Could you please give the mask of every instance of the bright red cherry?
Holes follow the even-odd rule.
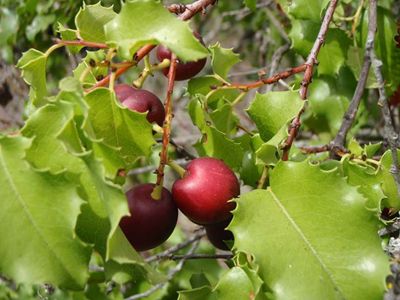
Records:
[[[141,184],[132,188],[126,193],[129,209],[131,215],[122,218],[119,225],[132,246],[138,251],[145,251],[156,247],[166,241],[173,231],[176,225],[178,213],[177,207],[172,198],[171,193],[163,187],[161,199],[157,200],[153,199],[151,195],[155,185],[153,184]]]
[[[175,80],[180,81],[189,79],[198,74],[202,70],[206,63],[206,58],[197,61],[193,61],[185,63],[178,62],[176,67],[176,71]],[[159,61],[161,62],[165,59],[170,59],[172,54],[170,50],[166,47],[159,45],[156,54]],[[200,35],[196,31],[194,34],[197,39],[204,45]],[[164,75],[168,76],[169,68],[165,68],[163,71]]]
[[[231,216],[230,212],[236,205],[232,202],[227,202],[240,194],[240,186],[238,180],[232,170],[221,160],[207,157],[193,159],[188,165],[184,177],[176,181],[173,186],[172,191],[173,197],[179,209],[191,220],[196,223],[204,225],[216,223],[227,220]]]
[[[124,106],[134,111],[141,112],[147,112],[147,119],[150,123],[155,122],[160,126],[162,126],[165,118],[165,112],[164,107],[162,103],[158,97],[152,93],[146,90],[141,89],[137,89],[129,85],[125,84],[116,85],[114,89],[117,97],[122,104]]]
[[[210,242],[217,248],[223,250],[231,250],[225,242],[226,241],[231,241],[235,238],[234,237],[231,231],[225,229],[229,224],[231,220],[231,218],[226,221],[219,223],[208,225],[205,226],[207,236]]]

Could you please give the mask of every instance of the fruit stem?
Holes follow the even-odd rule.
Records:
[[[177,174],[178,173],[181,178],[183,178],[186,172],[186,170],[173,160],[169,160],[168,164],[170,168],[174,170]]]
[[[150,63],[148,56],[146,56],[145,59],[145,66],[143,70],[139,76],[133,83],[133,85],[137,88],[141,88],[149,75],[153,75],[153,71],[160,70],[169,67],[170,63],[170,59],[164,59],[161,63],[152,65]]]
[[[116,78],[116,72],[114,71],[113,70],[110,77],[109,88],[112,91],[114,91],[114,87]]]
[[[262,174],[258,182],[257,189],[263,189],[266,181],[268,177],[268,171],[269,169],[267,165],[265,165],[263,169]]]
[[[162,190],[163,186],[161,185],[155,185],[155,186],[151,194],[151,197],[155,200],[160,200],[162,195]]]

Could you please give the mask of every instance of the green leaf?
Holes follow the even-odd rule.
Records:
[[[32,138],[32,144],[26,151],[26,158],[35,168],[56,173],[67,171],[78,175],[83,192],[83,197],[89,202],[82,207],[82,213],[79,217],[76,230],[80,238],[86,242],[95,245],[95,249],[105,257],[107,252],[107,242],[117,227],[122,216],[128,214],[127,202],[121,188],[114,186],[105,180],[104,171],[100,163],[89,152],[85,152],[81,144],[74,119],[73,107],[70,103],[60,101],[40,108],[31,115],[22,131],[25,136]]]
[[[78,38],[78,34],[77,30],[73,30],[65,27],[60,23],[58,23],[57,26],[57,32],[59,32],[61,36],[62,40],[77,40]],[[82,46],[67,46],[68,50],[72,53],[74,54],[79,53],[79,51],[84,47]]]
[[[259,275],[271,290],[275,299],[381,299],[385,288],[385,277],[389,273],[388,260],[381,247],[381,242],[377,234],[380,221],[364,208],[365,199],[355,188],[348,185],[344,179],[335,170],[323,171],[317,166],[313,166],[307,161],[299,163],[283,162],[277,165],[270,177],[270,188],[266,190],[256,190],[241,196],[237,201],[237,207],[234,213],[234,218],[229,227],[235,235],[235,249],[254,255],[254,264],[259,264]]]
[[[356,79],[359,80],[362,68],[364,61],[364,52],[362,48],[352,46],[351,48],[350,46],[347,55],[347,59],[346,63],[351,69]],[[366,84],[367,89],[368,88],[378,88],[378,84],[374,73],[372,69],[373,68],[370,68]]]
[[[346,35],[344,31],[334,28],[330,28],[327,33],[323,47],[322,47],[318,56],[318,60],[319,64],[317,69],[319,74],[336,75],[346,60],[348,51],[351,44],[351,40]],[[292,41],[292,47],[305,57],[307,57],[317,37],[320,24],[315,22],[299,20],[292,20],[292,28],[289,35]]]
[[[227,79],[228,72],[232,67],[240,61],[239,54],[234,53],[232,49],[222,48],[220,44],[217,43],[209,47],[212,57],[211,63],[214,73],[225,79]]]
[[[145,113],[140,113],[132,111],[117,104],[117,100],[114,93],[105,88],[98,88],[87,94],[85,99],[89,107],[89,112],[85,128],[91,138],[96,141],[102,143],[111,148],[115,149],[115,155],[119,156],[124,160],[126,165],[132,164],[139,156],[149,156],[151,152],[151,147],[155,142],[152,133],[152,125],[147,121]],[[125,166],[121,166],[123,169]]]
[[[261,137],[264,141],[268,141],[280,131],[282,127],[295,117],[302,108],[304,104],[297,91],[287,91],[283,92],[272,92],[264,94],[258,94],[258,92],[247,111],[251,118],[255,123],[260,132]]]
[[[254,10],[256,9],[257,0],[244,0],[244,3],[249,9]]]
[[[188,92],[190,96],[195,98],[199,94],[206,96],[210,93],[210,94],[207,98],[207,103],[212,105],[219,101],[219,100],[224,99],[230,102],[236,99],[239,94],[238,90],[230,89],[215,89],[215,87],[221,86],[224,84],[213,76],[211,75],[207,75],[202,77],[196,77],[191,79],[188,84]]]
[[[342,162],[344,174],[347,177],[348,183],[354,186],[358,186],[359,192],[367,199],[366,206],[369,209],[380,213],[381,202],[385,197],[381,187],[382,179],[379,175],[377,171],[371,167],[363,166],[356,163],[352,163],[349,159],[343,159]]]
[[[307,110],[308,115],[304,123],[315,132],[329,132],[333,136],[336,134],[342,124],[343,118],[348,106],[348,99],[340,95],[335,94],[336,90],[329,85],[327,81],[319,79],[315,79],[309,87],[309,97],[308,95],[309,106]]]
[[[380,172],[382,187],[382,191],[383,189],[385,195],[388,199],[387,198],[387,203],[389,207],[400,209],[400,196],[398,193],[397,186],[391,171],[393,162],[392,157],[391,150],[387,150],[381,158],[381,167]],[[398,158],[400,161],[400,153],[399,149],[397,153],[398,154]]]
[[[189,105],[189,113],[193,122],[199,129],[202,134],[202,138],[195,146],[196,149],[200,156],[206,156],[215,157],[224,160],[231,168],[236,169],[240,167],[243,154],[243,150],[240,144],[235,142],[213,126],[212,120],[206,111],[203,109],[200,101],[201,97],[198,99],[193,99]]]
[[[116,13],[114,12],[112,7],[105,7],[101,6],[101,1],[93,5],[84,5],[82,9],[78,13],[75,18],[76,29],[78,29],[79,35],[83,40],[94,42],[107,42],[104,26],[109,22],[116,17]]]
[[[178,19],[166,10],[159,2],[152,0],[137,0],[128,2],[123,5],[120,13],[112,20],[105,27],[107,42],[118,48],[122,56],[127,59],[131,59],[136,51],[142,46],[146,44],[162,44],[167,47],[179,57],[182,61],[195,61],[207,56],[208,52],[194,36],[188,24]]]
[[[258,295],[262,281],[257,277],[258,281],[253,281],[252,279],[244,269],[239,267],[234,267],[223,275],[217,285],[212,290],[210,286],[206,286],[186,291],[180,291],[178,300],[192,300],[196,299],[207,300],[252,299],[261,299],[256,295]]]
[[[26,36],[29,41],[33,42],[37,34],[45,30],[52,24],[53,24],[57,17],[53,14],[49,14],[47,15],[37,15],[33,20],[30,25],[26,27]]]
[[[34,171],[24,159],[25,151],[29,146],[29,140],[21,137],[8,138],[3,136],[0,140],[0,176],[1,188],[0,193],[1,203],[0,216],[3,224],[0,228],[0,253],[1,257],[0,268],[4,273],[18,282],[37,283],[49,282],[70,289],[82,289],[88,277],[87,270],[90,254],[89,249],[84,247],[75,237],[74,230],[76,219],[80,211],[81,200],[77,193],[77,186],[64,175],[52,175],[48,173]]]
[[[297,0],[295,1],[289,2],[288,7],[290,15],[297,19],[303,19],[317,21],[317,22],[321,21],[321,15],[322,11],[326,6],[329,2],[329,0],[317,0],[313,1],[303,0]],[[278,1],[282,3],[282,0]]]
[[[1,7],[3,8],[0,8],[0,28],[2,29],[0,32],[0,45],[5,45],[14,40],[16,35],[18,31],[18,18],[17,14],[13,11],[5,7]]]
[[[45,96],[47,95],[46,78],[46,66],[47,56],[43,53],[35,49],[31,49],[23,53],[23,55],[18,62],[17,65],[22,71],[22,76],[26,83],[30,85],[30,92],[29,96],[31,101],[33,105],[38,107],[46,103]]]

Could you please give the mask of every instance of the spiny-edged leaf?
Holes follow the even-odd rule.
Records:
[[[110,240],[109,247],[109,254],[107,258],[107,262],[105,266],[105,270],[107,278],[115,280],[120,283],[124,283],[133,279],[145,278],[151,282],[154,283],[160,282],[165,280],[164,276],[152,269],[148,263],[144,262],[143,258],[137,253],[126,238],[122,230],[118,227]]]
[[[30,93],[29,95],[33,105],[36,106],[40,106],[46,103],[45,96],[47,95],[46,78],[46,66],[47,56],[43,53],[35,49],[31,49],[25,52],[16,65],[22,70],[22,76],[26,82],[30,85]]]
[[[58,25],[57,32],[60,33],[62,40],[77,40],[78,38],[78,34],[77,30],[70,29],[65,27],[60,23],[59,24],[58,22],[57,27]],[[74,54],[79,53],[79,51],[84,47],[82,46],[67,46],[68,50],[72,53]]]
[[[216,44],[209,47],[212,57],[211,63],[214,73],[225,79],[226,79],[229,71],[236,63],[240,62],[239,55],[233,52],[232,49],[222,48],[220,44],[216,42]]]
[[[120,106],[117,102],[115,94],[108,89],[104,88],[98,88],[87,94],[85,99],[89,107],[89,112],[85,128],[92,139],[99,141],[110,147],[115,149],[115,155],[122,157],[127,165],[131,164],[140,156],[149,156],[151,152],[151,147],[155,142],[152,133],[152,125],[147,121],[145,113],[139,113]]]
[[[236,126],[239,120],[235,113],[234,113],[232,105],[228,103],[226,103],[222,100],[221,102],[224,103],[221,106],[210,113],[210,118],[212,119],[213,123],[218,130],[223,132],[226,134],[230,134],[233,132],[231,131],[236,131]]]
[[[391,207],[395,208],[400,209],[400,196],[398,192],[397,187],[395,180],[391,171],[393,162],[392,157],[391,151],[387,150],[381,158],[381,166],[380,173],[383,191],[387,198],[387,204]],[[400,159],[400,150],[397,151],[399,161]]]
[[[195,146],[196,149],[200,156],[208,156],[217,158],[221,159],[232,168],[236,170],[240,167],[243,154],[243,150],[238,142],[237,144],[232,140],[226,137],[226,135],[215,128],[215,127],[207,125],[201,129],[203,136],[201,140]]]
[[[127,59],[131,59],[134,53],[142,46],[146,44],[163,44],[178,56],[182,61],[195,61],[207,56],[208,52],[194,36],[187,23],[180,20],[170,13],[163,6],[160,2],[152,0],[133,0],[124,4],[119,14],[105,26],[106,36],[108,42],[119,49],[122,56]]]
[[[346,63],[351,69],[356,79],[359,80],[362,68],[364,61],[364,50],[358,47],[351,46],[348,50],[347,59]],[[366,84],[367,89],[368,88],[377,88],[379,87],[374,73],[372,69],[373,68],[370,68]]]
[[[205,99],[200,97],[200,98],[192,100],[189,104],[189,113],[193,122],[199,129],[203,135],[201,140],[195,145],[196,149],[200,156],[209,156],[223,159],[231,168],[236,169],[240,167],[243,154],[243,150],[240,144],[235,142],[213,126],[212,120],[208,113],[203,108],[200,99]]]
[[[104,28],[105,24],[111,21],[116,15],[112,7],[105,7],[101,6],[101,1],[96,4],[92,5],[85,5],[78,13],[75,18],[75,23],[79,33],[79,36],[84,40],[95,42],[106,42],[106,37]]]
[[[277,2],[286,2],[286,6],[290,15],[297,19],[303,19],[317,21],[317,22],[321,21],[321,17],[322,11],[326,6],[329,0],[318,0],[312,1],[302,0],[298,0],[289,2],[281,0]]]
[[[0,228],[0,253],[1,257],[0,266],[1,271],[18,282],[37,283],[49,282],[70,289],[82,289],[88,277],[86,268],[89,261],[90,253],[89,249],[84,247],[75,237],[74,230],[76,219],[80,211],[81,200],[77,193],[77,185],[64,175],[54,175],[44,172],[38,172],[32,169],[24,159],[25,151],[30,145],[29,140],[21,137],[0,137],[0,180],[1,184],[0,195],[1,202],[0,217],[2,221]]]
[[[283,92],[272,92],[264,94],[258,94],[258,92],[247,111],[251,118],[255,123],[260,132],[260,136],[266,141],[267,141],[277,134],[279,130],[295,117],[302,108],[304,104],[297,91],[287,91]]]
[[[234,232],[236,249],[253,255],[261,278],[272,291],[274,299],[381,299],[385,288],[384,280],[388,272],[388,259],[382,250],[380,240],[377,234],[379,223],[378,219],[365,209],[365,198],[353,187],[348,185],[336,170],[324,171],[317,166],[313,166],[307,161],[299,163],[291,162],[283,162],[277,165],[270,177],[270,188],[266,190],[256,190],[241,196],[237,201],[237,207],[234,213],[234,218],[229,227]]]
[[[202,77],[196,77],[191,79],[188,84],[188,92],[191,97],[196,97],[197,93],[206,96],[212,91],[213,91],[207,99],[207,103],[211,105],[218,101],[222,99],[226,99],[227,101],[232,102],[238,96],[239,92],[234,89],[215,89],[215,88],[224,84],[211,75],[207,75]]]
[[[347,158],[342,160],[343,170],[345,176],[347,177],[348,183],[354,186],[358,186],[359,192],[362,193],[367,200],[366,207],[371,210],[380,211],[380,205],[381,201],[385,196],[382,190],[381,186],[382,180],[378,173],[375,169],[370,166],[362,166],[356,163],[352,162]]]
[[[26,159],[37,168],[55,173],[67,171],[78,175],[84,197],[89,202],[82,207],[82,212],[79,217],[76,230],[80,238],[88,243],[94,244],[97,251],[106,257],[107,241],[118,225],[121,217],[128,214],[126,199],[121,189],[106,182],[103,168],[91,153],[85,152],[82,147],[74,120],[73,105],[62,101],[44,106],[31,115],[22,131],[25,136],[32,138],[32,144],[26,151]]]
[[[341,125],[343,120],[343,116],[347,109],[348,105],[348,99],[339,95],[335,95],[335,90],[331,88],[325,80],[315,79],[309,88],[309,98],[308,96],[309,106],[307,110],[308,116],[306,116],[304,123],[315,132],[328,132],[335,136]]]
[[[282,127],[275,136],[271,138],[271,139],[264,143],[257,149],[256,154],[256,161],[258,164],[262,163],[268,165],[275,165],[279,161],[281,152],[282,152],[280,148],[281,144],[286,138],[288,136],[288,132],[286,127]]]
[[[249,275],[245,270],[245,268],[233,267],[222,276],[218,283],[213,289],[209,286],[205,286],[185,291],[179,291],[179,300],[192,300],[196,299],[207,300],[252,299],[265,299],[265,297],[259,296],[260,288],[263,282],[257,277],[249,277]],[[254,280],[256,278],[259,280]]]
[[[319,74],[336,75],[346,60],[348,51],[351,41],[342,30],[334,28],[330,28],[327,33],[325,42],[319,53],[318,58],[319,64],[317,69]],[[289,34],[289,36],[292,41],[293,48],[305,57],[308,55],[318,34],[319,23],[306,20],[300,20],[296,19],[292,21],[292,28]]]

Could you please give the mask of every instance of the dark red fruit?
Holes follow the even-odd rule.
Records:
[[[161,199],[157,200],[153,199],[151,195],[155,185],[153,184],[142,184],[136,186],[129,190],[126,194],[127,199],[131,216],[127,216],[122,218],[119,225],[132,246],[138,251],[145,251],[156,247],[166,241],[173,231],[176,225],[178,213],[177,207],[172,198],[171,193],[163,187]]]
[[[137,89],[129,85],[125,84],[121,84],[116,86],[115,87],[115,92],[117,97],[122,104],[124,106],[134,111],[141,112],[147,112],[147,119],[150,123],[155,122],[160,126],[162,126],[165,118],[165,112],[164,107],[162,103],[158,97],[152,93],[146,90],[141,89]]]
[[[240,191],[240,186],[238,180],[232,170],[221,160],[207,157],[193,159],[188,165],[186,172],[183,178],[176,181],[173,186],[172,191],[173,197],[179,209],[191,220],[196,223],[204,225],[221,222],[226,220],[231,216],[230,212],[236,205],[232,202],[227,202],[231,199],[239,195]]]
[[[225,229],[229,224],[231,220],[232,219],[228,219],[228,220],[223,222],[209,225],[205,226],[207,236],[210,242],[217,248],[223,250],[231,250],[225,242],[226,241],[231,241],[235,238],[234,237],[231,231]]]
[[[175,80],[180,81],[189,79],[198,74],[202,70],[206,63],[206,58],[200,60],[184,63],[178,62],[176,67],[176,71]],[[160,45],[157,49],[157,59],[161,62],[165,59],[170,59],[172,54],[170,50],[165,47]],[[204,45],[200,35],[196,31],[194,34],[197,39]],[[169,68],[165,68],[163,71],[164,75],[168,76]]]

